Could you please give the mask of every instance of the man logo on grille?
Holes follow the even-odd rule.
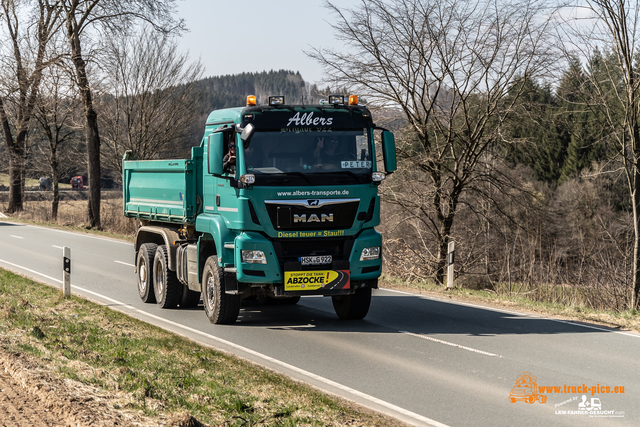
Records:
[[[308,206],[318,206],[319,204],[319,200],[315,199],[317,200],[307,200],[308,204]]]
[[[334,213],[327,213],[329,214],[322,213],[319,218],[317,214],[311,214],[307,219],[307,214],[300,214],[302,215],[294,214],[293,217],[293,222],[298,223],[303,222],[301,223],[324,222],[334,222]]]

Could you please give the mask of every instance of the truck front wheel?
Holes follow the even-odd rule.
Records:
[[[224,288],[224,274],[222,268],[218,266],[217,257],[213,256],[207,259],[204,268],[202,283],[202,297],[206,315],[211,323],[216,324],[228,324],[235,323],[239,313],[241,299],[239,295],[226,294]]]
[[[333,308],[340,319],[363,319],[367,314],[370,306],[371,298],[371,287],[358,288],[355,293],[350,295],[344,295],[332,296]]]
[[[136,261],[136,266],[138,287],[139,295],[144,303],[155,303],[156,301],[153,286],[153,266],[157,245],[154,243],[145,243],[140,246]]]
[[[155,294],[158,305],[162,308],[175,308],[180,301],[182,296],[183,286],[177,278],[176,273],[168,269],[168,252],[166,246],[162,245],[157,248],[153,266],[153,281]]]

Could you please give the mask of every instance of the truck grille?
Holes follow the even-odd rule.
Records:
[[[265,200],[266,208],[273,226],[277,230],[285,231],[306,230],[337,230],[350,228],[354,223],[360,199],[301,199],[299,200]]]

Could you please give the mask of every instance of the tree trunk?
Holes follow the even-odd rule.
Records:
[[[23,144],[14,141],[10,126],[7,118],[2,99],[0,97],[0,120],[2,123],[3,132],[9,153],[9,204],[7,213],[15,213],[23,210],[22,176],[24,147]]]
[[[22,184],[24,159],[23,158],[23,147],[12,142],[13,147],[9,147],[9,203],[7,213],[16,213],[23,210],[23,186]]]
[[[640,194],[638,186],[640,185],[640,173],[637,166],[634,165],[634,189],[632,193],[633,209],[634,238],[632,268],[632,274],[633,292],[632,290],[630,309],[636,309],[640,308],[640,227]]]
[[[86,138],[88,161],[88,169],[89,195],[88,206],[89,226],[95,228],[101,229],[100,206],[101,199],[100,184],[101,169],[100,160],[100,140],[98,131],[97,114],[93,109],[90,90],[87,89],[89,101],[85,105],[87,123]]]
[[[93,107],[91,89],[88,80],[86,69],[86,63],[82,57],[81,45],[76,26],[68,22],[67,25],[68,35],[72,52],[72,60],[76,71],[77,83],[85,109],[86,125],[85,129],[86,133],[86,140],[88,163],[88,177],[89,191],[88,208],[89,226],[92,228],[101,228],[100,214],[100,140],[98,128],[97,114]]]

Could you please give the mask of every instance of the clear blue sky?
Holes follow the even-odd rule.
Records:
[[[303,50],[309,51],[312,47],[334,47],[338,46],[329,23],[335,19],[321,0],[185,0],[178,2],[178,15],[185,20],[189,32],[182,36],[179,43],[182,50],[188,50],[193,61],[199,57],[206,69],[203,76],[210,76],[284,69],[299,71],[306,81],[312,83],[319,82],[323,76],[320,66],[304,54]],[[339,7],[352,7],[358,4],[359,0],[334,0]]]

